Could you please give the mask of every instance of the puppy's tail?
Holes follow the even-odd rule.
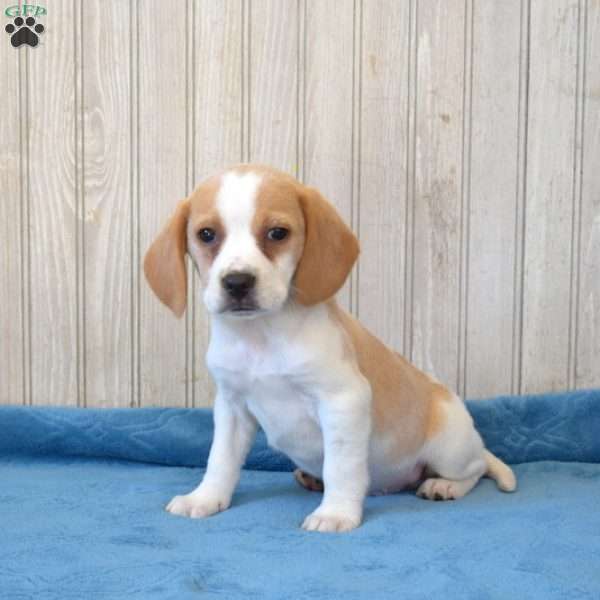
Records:
[[[512,492],[516,490],[517,486],[516,478],[511,468],[486,449],[484,449],[485,458],[487,467],[486,475],[491,478],[494,479],[499,489],[504,492]]]

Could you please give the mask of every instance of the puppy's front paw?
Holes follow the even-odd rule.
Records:
[[[212,497],[205,494],[200,494],[192,492],[191,494],[176,496],[167,504],[166,509],[170,513],[191,518],[202,518],[210,516],[218,512],[225,510],[229,507],[230,502],[216,497]]]
[[[318,508],[305,519],[301,527],[308,531],[331,532],[347,532],[359,526],[361,522],[360,515],[346,513],[341,511],[336,511]]]

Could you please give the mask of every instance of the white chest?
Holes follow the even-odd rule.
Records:
[[[247,406],[265,432],[271,446],[285,453],[299,466],[317,476],[321,473],[323,457],[323,438],[318,419],[319,394],[326,374],[332,374],[343,359],[343,343],[339,330],[333,327],[326,314],[314,311],[300,322],[297,317],[292,323],[284,321],[240,324],[236,329],[219,324],[214,328],[207,358],[207,362],[220,390],[225,390]]]
[[[310,394],[300,382],[291,377],[274,374],[260,374],[236,373],[216,368],[213,372],[222,385],[235,391],[235,401],[243,403],[255,418],[265,433],[270,446],[282,452],[292,459],[299,466],[317,476],[321,474],[323,458],[323,438],[318,419],[318,406],[316,398]]]
[[[294,385],[286,378],[274,377],[267,377],[255,381],[246,398],[246,405],[264,430],[270,445],[286,454],[300,466],[318,475],[321,471],[323,458],[323,438],[318,419],[316,400],[305,393],[301,388]]]

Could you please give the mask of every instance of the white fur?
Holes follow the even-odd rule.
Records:
[[[210,271],[204,299],[212,317],[212,328],[207,363],[218,389],[215,405],[215,432],[206,473],[202,483],[190,494],[175,497],[166,508],[173,513],[193,517],[205,517],[228,507],[244,461],[260,423],[271,445],[287,454],[300,468],[324,480],[325,490],[321,504],[302,524],[306,530],[345,531],[360,525],[364,498],[367,492],[377,493],[397,490],[413,483],[419,478],[423,464],[428,464],[440,476],[427,479],[419,489],[420,494],[430,498],[451,498],[463,496],[486,470],[483,445],[462,402],[457,398],[446,407],[448,427],[413,455],[392,463],[385,442],[371,433],[371,387],[344,346],[345,335],[324,304],[306,307],[288,300],[288,291],[295,265],[288,256],[272,264],[261,252],[251,229],[260,177],[251,173],[244,175],[229,174],[224,177],[217,205],[228,235]],[[230,270],[245,270],[256,274],[258,299],[263,312],[252,319],[233,318],[222,312],[224,302],[221,278]]]

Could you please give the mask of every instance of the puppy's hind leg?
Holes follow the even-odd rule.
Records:
[[[455,397],[439,402],[438,409],[444,416],[442,428],[427,443],[425,458],[429,471],[436,475],[426,479],[417,490],[417,496],[432,500],[454,500],[465,496],[486,472],[487,464],[483,442],[474,427],[472,419],[460,399]]]
[[[301,486],[310,491],[323,492],[324,490],[324,485],[322,480],[313,476],[306,472],[298,468],[294,472],[294,476],[296,480]]]

